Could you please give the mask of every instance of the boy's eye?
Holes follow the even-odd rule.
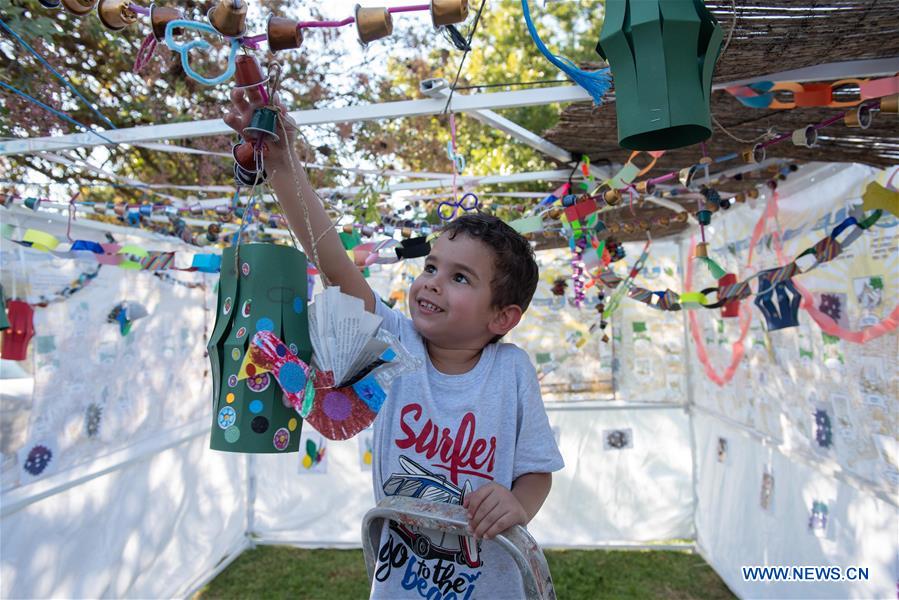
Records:
[[[468,278],[464,275],[460,273],[458,273],[454,275],[454,281],[460,283],[467,283],[469,282]]]
[[[436,269],[433,265],[429,264],[426,264],[424,268],[424,272],[428,273],[432,273],[436,271]]]

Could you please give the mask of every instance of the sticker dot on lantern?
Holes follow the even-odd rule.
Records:
[[[288,428],[291,432],[295,430],[297,426],[297,419],[295,418],[291,418],[288,423]]]
[[[303,312],[305,303],[301,297],[295,297],[293,300],[293,309],[295,313],[300,314]]]
[[[251,427],[255,433],[261,434],[267,432],[269,425],[269,420],[262,416],[258,416],[253,419],[251,423]]]
[[[235,399],[235,397],[234,393],[228,393],[226,396],[226,402],[229,404],[233,403]]]
[[[239,430],[237,426],[232,426],[225,430],[224,434],[225,440],[229,443],[234,443],[239,440],[240,434]]]
[[[258,320],[256,324],[256,331],[274,331],[274,324],[271,318],[263,317]]]
[[[251,401],[249,405],[249,409],[252,413],[257,414],[262,411],[264,406],[262,401],[258,399],[254,399],[256,400]]]
[[[236,361],[240,359],[241,355],[241,351],[237,348],[233,348],[231,353],[232,359]]]

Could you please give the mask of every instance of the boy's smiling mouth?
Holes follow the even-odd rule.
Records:
[[[444,310],[436,305],[426,300],[418,299],[418,305],[419,309],[425,314],[435,314],[444,312]]]

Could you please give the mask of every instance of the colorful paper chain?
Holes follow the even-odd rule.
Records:
[[[829,83],[772,82],[767,81],[729,87],[725,89],[742,104],[750,108],[780,110],[788,110],[800,107],[816,107],[847,108],[855,106],[866,100],[899,94],[899,75],[874,80],[853,78],[843,79]],[[858,99],[839,101],[833,99],[834,91],[847,86],[857,86],[859,90]],[[778,100],[776,92],[788,92],[793,98],[787,101]]]

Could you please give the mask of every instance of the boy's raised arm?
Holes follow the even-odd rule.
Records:
[[[317,266],[332,284],[339,286],[342,292],[364,300],[366,311],[374,312],[375,308],[373,293],[365,278],[347,254],[337,232],[307,176],[295,152],[295,130],[292,124],[286,121],[286,109],[276,100],[281,113],[277,133],[280,138],[278,142],[267,142],[268,150],[265,156],[265,169],[269,176],[269,181],[282,208],[290,227],[299,240],[308,258],[315,261],[317,256]],[[236,89],[231,92],[232,109],[224,118],[227,125],[239,132],[249,125],[254,109],[264,104],[258,90],[252,89]]]

